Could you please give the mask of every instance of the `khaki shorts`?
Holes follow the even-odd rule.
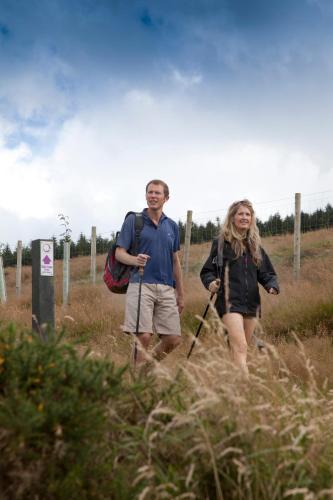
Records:
[[[139,325],[138,333],[155,333],[159,335],[181,335],[180,320],[174,289],[168,285],[154,284],[147,284],[143,283],[141,291],[141,299]],[[135,333],[136,329],[138,305],[138,299],[139,283],[130,283],[126,295],[125,321],[122,330],[127,333]]]

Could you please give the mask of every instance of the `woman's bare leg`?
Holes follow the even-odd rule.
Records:
[[[233,358],[235,363],[243,370],[246,375],[248,374],[248,370],[246,361],[247,357],[247,339],[245,331],[244,322],[243,316],[238,313],[228,313],[224,315],[222,319],[228,331],[228,335]]]
[[[252,336],[254,332],[257,323],[257,319],[254,317],[250,317],[248,318],[243,318],[244,324],[245,335],[248,346],[251,344]]]

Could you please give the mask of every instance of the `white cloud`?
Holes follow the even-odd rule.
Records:
[[[52,213],[54,194],[52,187],[52,179],[46,165],[40,164],[38,160],[32,160],[29,148],[25,144],[21,144],[14,149],[0,148],[0,168],[2,191],[1,189],[0,207],[20,217],[33,217],[42,218],[46,217]]]
[[[140,210],[145,204],[144,187],[151,178],[163,178],[170,184],[171,197],[164,210],[176,220],[185,218],[187,209],[193,209],[194,220],[205,220],[223,215],[224,210],[233,200],[248,197],[253,201],[259,216],[264,218],[277,211],[288,213],[292,212],[294,192],[309,193],[326,189],[328,185],[333,185],[333,169],[323,174],[306,152],[292,147],[258,139],[235,139],[238,130],[228,131],[229,119],[226,113],[212,115],[176,99],[158,99],[153,94],[135,89],[117,103],[104,101],[104,105],[79,115],[63,124],[54,150],[45,158],[31,156],[31,152],[25,144],[10,150],[1,144],[0,157],[2,185],[7,187],[0,198],[0,208],[16,216],[17,224],[2,233],[2,240],[13,242],[21,237],[22,218],[34,217],[36,222],[28,221],[35,233],[37,219],[41,221],[41,228],[45,229],[45,221],[49,222],[50,233],[42,237],[53,235],[58,223],[57,214],[61,212],[69,217],[74,239],[82,231],[89,235],[91,225],[97,225],[98,232],[106,235],[118,228],[127,210]],[[288,196],[288,202],[260,204]]]
[[[141,111],[143,107],[150,107],[154,105],[155,101],[151,93],[147,91],[143,91],[139,89],[132,89],[126,93],[124,99],[125,103],[126,101],[130,107],[137,106],[141,107],[140,108]]]
[[[203,79],[202,75],[198,73],[190,74],[186,74],[175,68],[173,68],[171,74],[172,80],[179,85],[184,88],[188,88],[201,83]]]
[[[68,113],[68,107],[71,101],[71,92],[67,91],[66,86],[70,86],[70,82],[75,78],[75,74],[69,65],[60,58],[43,50],[36,50],[28,64],[15,67],[11,67],[11,71],[4,71],[1,76],[0,87],[0,94],[20,118],[24,120],[32,118],[40,117],[47,113],[47,118],[53,120]]]
[[[3,145],[5,138],[7,137],[15,131],[16,127],[14,123],[8,120],[1,116],[0,117],[0,145]]]

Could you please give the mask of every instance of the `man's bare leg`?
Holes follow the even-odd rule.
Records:
[[[160,341],[155,347],[152,354],[154,358],[158,361],[162,360],[182,342],[181,336],[177,335],[160,335]]]
[[[137,368],[147,361],[147,351],[151,340],[152,334],[150,333],[140,333],[136,335],[135,343],[133,348],[132,357],[133,363],[135,368]]]

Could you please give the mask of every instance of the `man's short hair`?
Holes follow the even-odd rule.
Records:
[[[163,181],[159,179],[154,179],[150,181],[149,181],[146,186],[146,193],[148,192],[148,188],[150,184],[161,185],[163,186],[164,194],[164,195],[167,199],[169,196],[169,188],[167,184]]]

